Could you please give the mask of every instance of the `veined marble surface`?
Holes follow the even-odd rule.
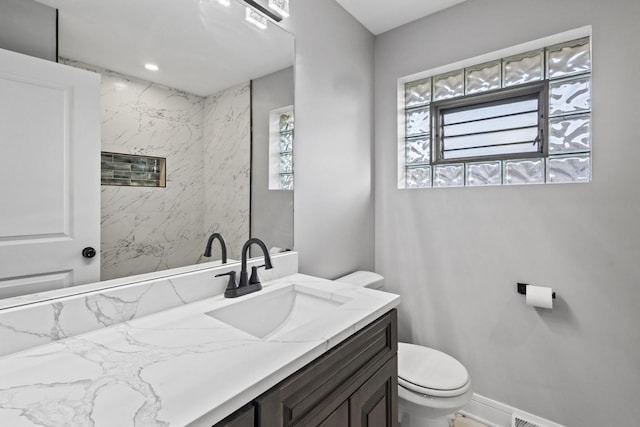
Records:
[[[221,232],[227,242],[229,257],[239,259],[242,245],[249,237],[250,127],[250,86],[248,82],[213,94],[205,98],[168,87],[65,58],[64,64],[101,73],[102,151],[162,157],[166,158],[166,188],[101,186],[101,279],[105,280],[199,263],[208,235],[213,232]],[[213,245],[213,259],[220,259],[219,245]]]
[[[90,284],[26,296],[0,300],[0,356],[6,355],[117,324],[178,306],[182,306],[223,293],[229,278],[215,276],[232,270],[239,271],[241,266],[237,263],[221,265],[217,263],[209,263]],[[263,281],[271,280],[298,272],[298,256],[296,251],[272,255],[273,269],[260,271],[260,276]],[[248,266],[264,264],[263,258],[249,259]]]
[[[204,161],[205,165],[204,176],[204,226],[206,234],[217,231],[222,233],[227,243],[230,256],[239,259],[243,243],[249,238],[251,154],[251,98],[250,85],[248,82],[221,91],[206,98],[204,105]],[[217,245],[214,249],[214,258],[219,252]],[[264,242],[269,246],[273,246],[272,242]]]
[[[0,425],[12,426],[205,426],[209,427],[267,390],[397,305],[400,297],[392,294],[297,274],[266,283],[263,291],[240,298],[252,298],[291,284],[312,288],[346,302],[320,321],[311,321],[296,332],[277,341],[262,340],[204,314],[212,309],[235,303],[220,296],[166,311],[0,358]]]
[[[101,88],[102,124],[102,151],[163,157],[167,159],[166,170],[166,188],[101,186],[101,276],[103,280],[194,264],[202,252],[206,241],[203,228],[204,212],[201,206],[204,199],[203,122],[204,98],[168,87],[105,70],[96,69],[102,76]]]

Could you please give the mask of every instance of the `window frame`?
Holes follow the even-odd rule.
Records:
[[[441,165],[493,160],[498,161],[515,159],[538,158],[548,158],[549,80],[543,80],[516,86],[454,98],[435,101],[430,104],[430,127],[431,165]],[[511,153],[461,157],[446,159],[443,156],[444,142],[442,137],[443,121],[443,113],[448,112],[456,112],[491,106],[502,105],[521,99],[534,99],[538,98],[538,150],[529,152]]]

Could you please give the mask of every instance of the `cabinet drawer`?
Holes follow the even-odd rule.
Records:
[[[370,377],[395,355],[397,348],[397,317],[396,310],[392,310],[270,390],[256,400],[260,426],[287,427],[297,425],[317,425],[334,411]]]

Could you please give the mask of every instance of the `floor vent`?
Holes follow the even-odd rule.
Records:
[[[512,422],[511,427],[546,427],[545,425],[541,424],[538,423],[524,417],[526,416],[513,414],[512,417]]]

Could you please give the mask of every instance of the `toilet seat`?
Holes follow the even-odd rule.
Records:
[[[443,352],[422,346],[405,343],[398,343],[398,384],[404,388],[413,392],[434,397],[452,397],[461,395],[467,392],[471,386],[467,370],[459,361]]]

